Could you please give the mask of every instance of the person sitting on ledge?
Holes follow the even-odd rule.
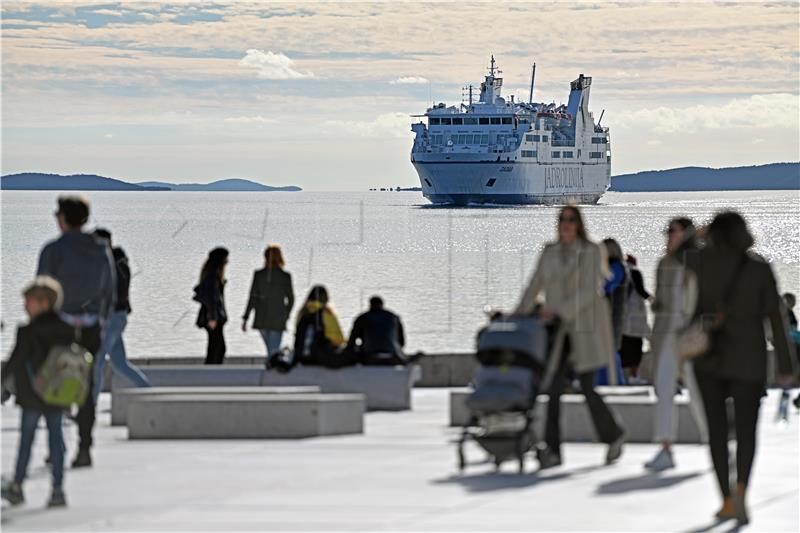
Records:
[[[357,360],[350,352],[344,350],[345,342],[337,317],[329,301],[327,289],[321,285],[315,285],[311,290],[305,303],[298,316],[295,336],[294,355],[293,364],[300,364],[308,366],[322,366],[330,368],[339,368],[356,364]]]
[[[384,308],[384,301],[378,296],[372,296],[370,300],[370,309],[356,318],[350,334],[347,350],[356,355],[361,363],[367,365],[406,365],[408,360],[403,353],[405,342],[404,332],[401,320],[396,314]]]

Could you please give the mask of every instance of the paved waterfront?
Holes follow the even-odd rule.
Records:
[[[49,471],[42,466],[46,448],[45,429],[37,434],[30,479],[25,487],[27,504],[13,510],[3,503],[2,526],[3,531],[59,531],[116,530],[122,531],[305,530],[585,530],[730,531],[732,522],[708,529],[719,500],[705,447],[688,445],[675,446],[678,469],[660,476],[646,474],[640,466],[656,449],[649,445],[629,445],[619,465],[600,467],[606,448],[595,444],[570,444],[565,449],[566,466],[540,474],[517,475],[511,462],[498,474],[488,465],[478,465],[457,476],[454,447],[448,442],[456,433],[447,427],[447,391],[443,389],[416,389],[412,413],[368,413],[365,435],[288,441],[127,441],[126,429],[109,427],[108,396],[103,394],[96,438],[94,469],[66,472],[67,510],[44,510],[49,488]],[[778,401],[773,394],[763,403],[759,447],[750,497],[751,531],[799,531],[800,418],[793,408],[788,426],[773,423]],[[12,471],[18,437],[18,410],[8,404],[2,408],[2,469],[7,474]],[[75,427],[66,430],[70,457],[75,447]],[[483,455],[473,447],[472,457],[479,460]]]

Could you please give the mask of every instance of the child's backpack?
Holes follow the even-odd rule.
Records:
[[[67,408],[74,404],[82,405],[90,392],[93,357],[89,351],[76,343],[68,345],[56,345],[51,348],[43,364],[34,375],[32,368],[28,363],[28,370],[33,390],[48,405]]]

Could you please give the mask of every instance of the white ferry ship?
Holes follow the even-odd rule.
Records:
[[[448,107],[443,102],[433,106],[422,116],[428,119],[412,125],[415,136],[410,159],[419,176],[423,195],[435,204],[539,204],[596,203],[609,186],[611,161],[609,130],[596,122],[588,107],[592,78],[581,75],[572,83],[568,103],[560,105],[532,102],[535,76],[535,63],[532,71],[529,103],[514,101],[513,94],[509,101],[501,96],[502,79],[492,56],[488,74],[481,85],[479,98],[474,102],[470,86],[468,103]]]

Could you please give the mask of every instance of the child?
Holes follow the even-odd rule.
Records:
[[[62,298],[61,286],[56,280],[48,276],[38,276],[24,291],[25,309],[30,319],[29,324],[18,328],[15,347],[3,370],[3,380],[13,379],[16,393],[16,403],[22,408],[21,421],[21,433],[15,472],[13,480],[3,484],[1,497],[13,505],[24,503],[22,484],[26,476],[34,437],[40,416],[45,418],[49,436],[49,448],[53,479],[52,494],[47,507],[58,507],[67,505],[63,491],[64,445],[62,427],[63,408],[45,404],[32,387],[31,378],[45,361],[51,348],[58,345],[69,345],[75,341],[75,329],[62,320],[58,313]]]

